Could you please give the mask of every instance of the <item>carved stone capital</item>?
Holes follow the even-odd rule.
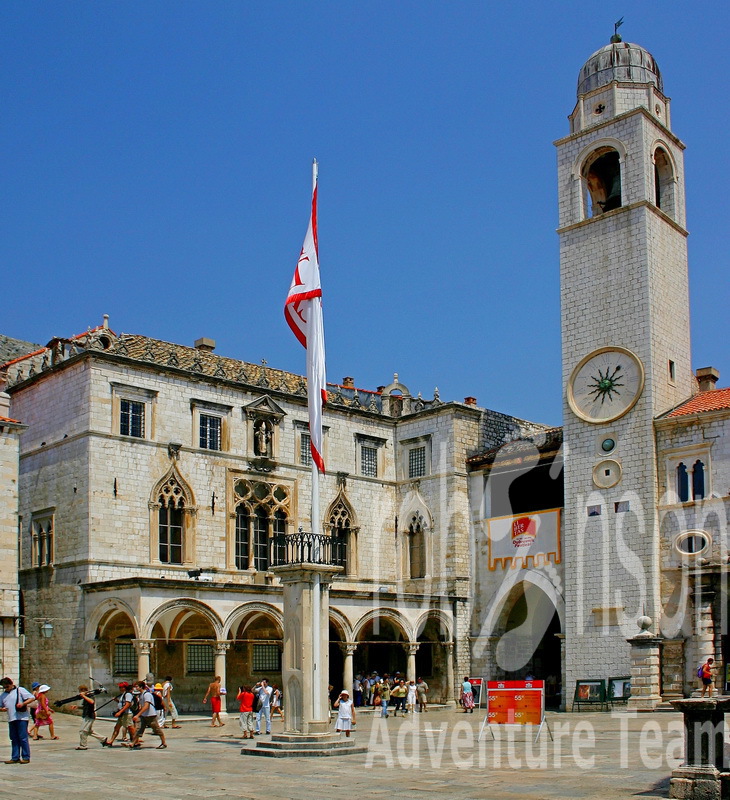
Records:
[[[149,655],[155,645],[155,640],[149,640],[133,639],[132,644],[135,650],[138,655]]]
[[[418,651],[420,647],[420,642],[406,642],[408,643],[403,643],[403,647],[409,656],[414,656]]]
[[[340,642],[339,645],[341,652],[346,656],[352,656],[357,649],[359,643],[353,642]]]
[[[216,655],[225,655],[229,649],[231,645],[231,641],[215,641],[215,647]]]

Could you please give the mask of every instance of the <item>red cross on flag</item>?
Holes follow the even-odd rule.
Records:
[[[315,160],[314,169],[311,214],[307,231],[294,275],[284,307],[285,318],[296,337],[306,349],[309,420],[312,459],[320,472],[324,472],[322,422],[322,408],[326,401],[326,386],[325,353],[322,308],[322,296],[318,257],[317,222],[317,165]]]

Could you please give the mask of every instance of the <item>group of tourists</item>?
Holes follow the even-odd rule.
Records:
[[[105,737],[93,731],[97,713],[96,699],[103,690],[93,690],[85,684],[78,685],[78,695],[54,703],[56,707],[66,705],[71,712],[80,711],[82,723],[79,732],[79,744],[75,749],[81,751],[87,750],[88,737],[96,738],[103,747],[112,747],[118,736],[122,734],[121,744],[132,749],[140,749],[144,732],[148,728],[161,740],[158,749],[167,749],[164,727],[181,728],[177,723],[178,714],[172,697],[173,685],[171,676],[166,677],[164,684],[155,682],[152,675],[148,674],[145,680],[140,680],[131,684],[125,681],[118,683],[119,694],[105,704],[114,703],[116,707],[113,713],[115,724],[111,736]],[[48,698],[51,686],[34,681],[30,691],[16,684],[12,678],[6,677],[1,680],[0,711],[5,712],[9,727],[9,737],[11,741],[11,757],[5,764],[28,764],[30,760],[29,737],[36,741],[44,738],[40,731],[47,726],[51,739],[57,740],[53,720],[53,709]]]
[[[376,671],[368,675],[356,674],[353,684],[353,707],[371,706],[380,709],[381,717],[388,717],[391,707],[395,717],[400,709],[403,714],[427,711],[429,685],[420,676],[416,681],[408,680],[400,673],[396,672],[392,677],[386,672],[381,678]]]
[[[270,685],[267,679],[263,679],[253,686],[245,685],[239,686],[236,700],[239,704],[239,723],[242,734],[242,738],[247,739],[261,734],[262,721],[265,725],[265,733],[271,733],[271,721],[273,716],[278,715],[284,721],[284,714],[282,706],[282,691],[275,685]],[[210,698],[212,716],[211,727],[222,727],[226,724],[221,720],[222,698],[226,693],[226,689],[222,685],[220,676],[216,676],[214,681],[210,683],[203,699],[203,704],[207,703]]]

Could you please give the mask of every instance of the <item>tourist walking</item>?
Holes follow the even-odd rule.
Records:
[[[158,721],[157,709],[155,708],[154,693],[146,686],[144,681],[139,681],[136,685],[140,688],[141,692],[140,701],[140,709],[133,717],[133,722],[139,724],[130,745],[131,749],[138,749],[141,747],[140,740],[146,728],[151,728],[154,734],[160,737],[161,743],[156,749],[166,749],[167,746],[164,732]]]
[[[284,720],[284,714],[282,706],[282,693],[277,685],[273,685],[271,696],[271,715],[273,720],[274,715],[277,714],[281,717],[282,721]]]
[[[253,688],[253,692],[257,700],[257,713],[255,734],[260,736],[261,730],[261,719],[264,715],[266,724],[266,733],[271,734],[271,706],[270,704],[272,691],[272,687],[268,685],[267,679],[262,679],[262,681],[256,684]]]
[[[360,674],[356,674],[353,684],[354,704],[356,708],[362,706],[363,696],[363,684],[362,679]]]
[[[163,685],[162,696],[166,714],[166,718],[169,717],[171,722],[171,727],[174,729],[182,727],[177,723],[178,714],[177,709],[172,697],[173,687],[171,676],[167,676]],[[166,723],[163,727],[167,727]]]
[[[111,747],[116,738],[121,731],[128,733],[130,741],[134,738],[135,730],[132,719],[134,712],[134,695],[128,682],[125,681],[118,684],[121,693],[117,697],[117,710],[114,714],[116,721],[111,737],[106,738],[101,745]]]
[[[60,738],[55,734],[52,710],[46,693],[51,690],[48,685],[42,684],[37,690],[35,694],[37,702],[34,715],[35,723],[33,730],[33,739],[43,738],[40,735],[40,727],[48,726],[51,739],[56,740]]]
[[[221,701],[221,677],[216,675],[214,681],[210,683],[202,702],[205,704],[210,694],[212,716],[211,727],[224,726],[220,716],[222,702]]]
[[[334,708],[338,709],[338,714],[336,722],[336,732],[345,732],[346,737],[350,737],[351,728],[356,724],[356,717],[353,702],[349,697],[349,693],[346,689],[341,692],[339,697],[334,703]]]
[[[11,758],[4,763],[9,764],[26,764],[30,762],[30,747],[28,737],[28,722],[30,718],[29,706],[35,701],[34,695],[26,689],[15,685],[13,679],[6,677],[0,681],[3,690],[0,694],[0,712],[6,712],[9,729],[9,736],[11,743]]]
[[[465,676],[462,686],[461,701],[464,713],[473,713],[475,703],[474,702],[473,687],[469,680],[468,676]]]
[[[95,700],[93,696],[89,694],[89,687],[83,684],[78,687],[78,691],[82,704],[82,725],[79,731],[80,742],[75,750],[88,750],[87,745],[88,737],[91,736],[99,741],[103,746],[107,738],[94,732],[93,725],[96,718],[95,705]],[[71,710],[76,710],[79,706],[70,706]]]
[[[254,695],[249,686],[241,686],[236,699],[239,703],[239,722],[242,733],[242,738],[247,739],[254,739],[254,713],[253,711]]]
[[[702,690],[701,697],[704,697],[709,691],[709,696],[712,697],[714,685],[714,660],[711,656],[700,668],[698,672],[702,682]]]

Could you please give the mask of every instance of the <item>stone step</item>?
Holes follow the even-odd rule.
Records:
[[[367,746],[363,745],[358,746],[354,745],[347,747],[329,747],[325,749],[312,749],[311,747],[307,749],[274,749],[266,747],[268,743],[264,743],[254,748],[244,748],[240,751],[242,755],[265,757],[280,758],[292,757],[295,758],[308,758],[338,756],[349,755],[362,755],[368,752]]]
[[[336,733],[329,733],[321,735],[313,734],[281,733],[283,734],[272,734],[271,742],[336,742],[341,741],[340,735]]]
[[[276,749],[306,750],[310,749],[315,750],[319,750],[331,748],[340,749],[351,747],[353,743],[347,739],[340,740],[321,742],[286,742],[274,741],[258,743],[257,747]]]

